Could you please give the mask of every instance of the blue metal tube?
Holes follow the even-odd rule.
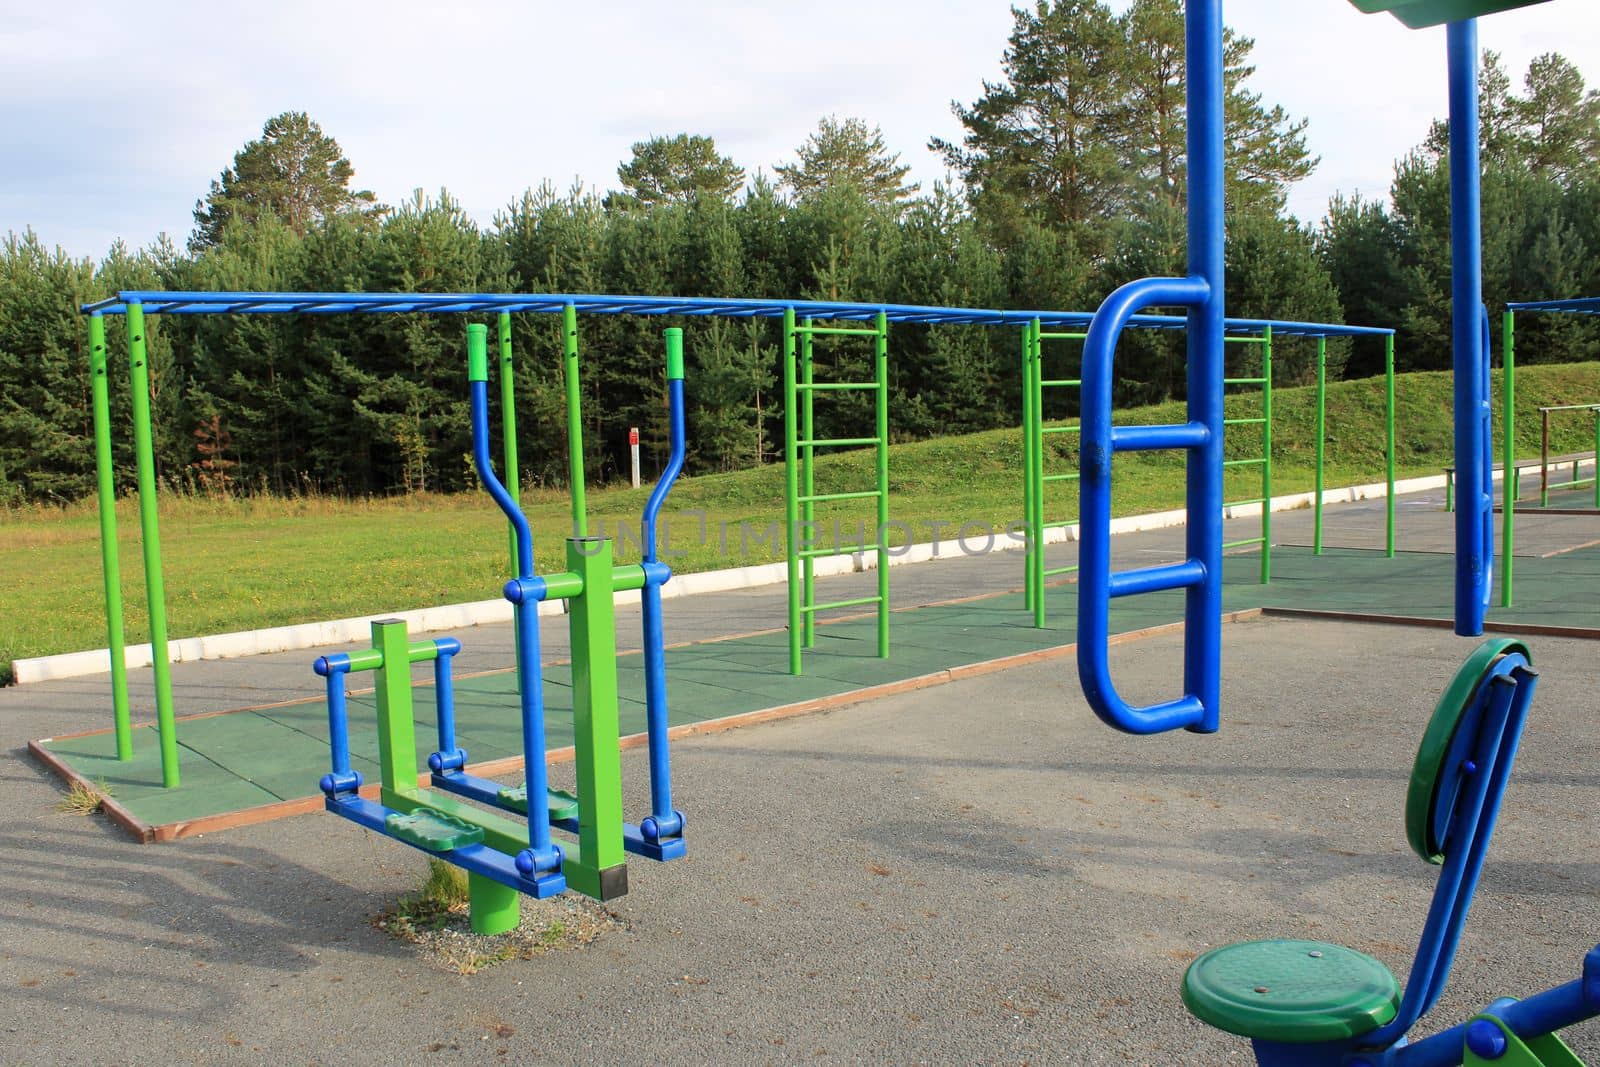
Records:
[[[1111,434],[1114,450],[1118,452],[1131,451],[1199,448],[1207,442],[1210,431],[1203,423],[1190,422],[1181,424],[1124,426],[1112,427]]]
[[[1477,75],[1478,43],[1476,20],[1466,20],[1448,25],[1449,106],[1452,249],[1452,318],[1456,481],[1460,502],[1456,514],[1455,633],[1464,636],[1481,635],[1491,579],[1482,510],[1489,479],[1484,443],[1488,398],[1482,368],[1487,364],[1479,318],[1482,301],[1481,195]]]
[[[1502,1020],[1513,1032],[1526,1039],[1545,1035],[1594,1017],[1600,1013],[1600,1004],[1586,994],[1584,981],[1580,979],[1541,992],[1525,999],[1493,1006],[1486,1012]],[[1467,1023],[1462,1023],[1414,1043],[1390,1049],[1379,1061],[1388,1067],[1458,1067],[1462,1062]]]
[[[146,314],[216,314],[473,313],[496,311],[560,314],[569,304],[588,314],[672,315],[741,318],[764,317],[781,318],[788,308],[801,317],[871,321],[881,312],[894,322],[1025,326],[1037,317],[1046,326],[1082,329],[1092,320],[1092,312],[1011,310],[831,301],[780,301],[739,298],[700,298],[599,294],[503,294],[120,291],[114,297],[81,305],[83,314],[124,314],[128,303],[142,303]],[[1228,329],[1249,333],[1271,326],[1275,334],[1316,337],[1392,335],[1389,328],[1249,319],[1227,319]],[[1141,314],[1128,323],[1141,328],[1182,329],[1187,321],[1182,318]]]
[[[318,658],[314,664],[315,672],[327,677],[326,689],[329,714],[330,742],[333,775],[337,778],[347,778],[352,774],[348,741],[347,712],[344,684],[349,661],[343,654]]]
[[[1108,595],[1113,598],[1156,592],[1180,588],[1191,588],[1203,582],[1206,576],[1206,568],[1197,561],[1189,560],[1182,563],[1144,568],[1119,572],[1112,574]]]
[[[434,643],[438,651],[434,664],[437,731],[439,743],[438,751],[434,754],[438,761],[431,757],[428,762],[434,773],[458,769],[466,763],[466,753],[456,744],[454,712],[452,661],[461,648],[460,642],[452,637],[435,639]]]
[[[1128,283],[1112,293],[1102,305],[1088,331],[1082,355],[1080,482],[1080,575],[1077,658],[1080,681],[1092,710],[1109,725],[1133,733],[1147,733],[1204,723],[1205,708],[1191,696],[1151,708],[1132,708],[1117,693],[1109,669],[1109,602],[1112,597],[1110,528],[1112,458],[1117,449],[1112,420],[1115,345],[1123,327],[1140,307],[1163,305],[1191,306],[1206,301],[1210,289],[1203,279],[1150,278]],[[1216,472],[1217,556],[1220,562],[1221,497],[1219,453]],[[1221,392],[1221,377],[1219,364],[1215,387]],[[1220,631],[1220,606],[1214,623]],[[1215,351],[1222,351],[1219,334]]]
[[[659,563],[657,556],[657,523],[659,512],[682,468],[686,453],[684,386],[682,378],[668,378],[670,455],[668,462],[649,499],[643,517],[644,558],[647,580],[641,592],[647,721],[647,735],[652,815],[641,823],[641,833],[648,839],[674,836],[682,831],[682,818],[672,807],[668,735],[669,725],[661,599],[661,586],[670,576],[670,570]]]
[[[529,797],[544,797],[547,791],[546,744],[537,602],[517,603],[515,615],[517,664],[526,783]],[[489,445],[489,421],[486,379],[470,381],[470,403],[475,465],[482,483],[507,516],[517,533],[519,580],[531,580],[533,568],[531,533],[528,521],[494,473]],[[530,851],[518,857],[518,867],[526,877],[558,869],[561,863],[561,851],[551,843],[548,809],[530,801],[528,813]]]
[[[1188,200],[1188,274],[1207,288],[1205,298],[1191,306],[1188,317],[1187,409],[1189,422],[1209,428],[1209,439],[1193,447],[1188,456],[1186,496],[1186,556],[1206,568],[1204,580],[1186,590],[1184,686],[1204,710],[1200,720],[1188,728],[1200,732],[1215,732],[1219,723],[1222,591],[1224,360],[1224,154],[1225,148],[1223,30],[1221,0],[1190,0],[1186,8]]]

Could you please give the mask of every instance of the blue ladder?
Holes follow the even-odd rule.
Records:
[[[1222,25],[1219,0],[1189,0],[1186,19],[1189,186],[1188,278],[1147,278],[1124,285],[1109,296],[1092,319],[1084,346],[1081,389],[1080,570],[1077,659],[1081,684],[1092,709],[1107,724],[1130,733],[1145,734],[1183,728],[1198,732],[1216,732],[1219,721],[1221,618],[1224,269]],[[1110,543],[1112,459],[1118,452],[1176,449],[1187,451],[1186,559],[1180,563],[1112,573]],[[1122,331],[1136,312],[1155,306],[1188,308],[1188,421],[1178,425],[1112,426],[1115,346]],[[1184,689],[1180,697],[1140,708],[1129,704],[1117,694],[1109,672],[1110,599],[1173,589],[1186,591]]]

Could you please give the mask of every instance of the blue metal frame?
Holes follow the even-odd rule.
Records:
[[[113,297],[81,306],[83,314],[124,314],[128,304],[142,304],[145,314],[340,314],[513,312],[561,314],[569,304],[583,314],[677,315],[693,317],[780,318],[791,309],[799,318],[873,321],[880,312],[891,322],[1009,326],[1026,326],[1036,318],[1046,327],[1083,330],[1096,313],[1069,311],[1020,311],[859,302],[694,298],[630,295],[565,294],[449,294],[120,291]],[[1231,319],[1225,324],[1230,332],[1257,336],[1270,326],[1275,336],[1334,337],[1388,336],[1394,329],[1259,319]],[[1187,327],[1188,318],[1137,314],[1126,324],[1136,328],[1179,330]]]
[[[505,584],[505,595],[514,605],[517,632],[518,670],[524,749],[526,809],[531,850],[518,858],[519,869],[556,870],[562,859],[562,847],[549,841],[552,828],[578,833],[577,818],[552,818],[545,757],[544,705],[538,605],[550,597],[546,580],[535,573],[530,524],[494,471],[489,449],[489,422],[486,380],[478,378],[479,368],[469,359],[474,460],[482,483],[513,525],[518,544],[518,574]],[[638,825],[623,823],[623,846],[628,852],[657,860],[671,860],[686,855],[683,815],[671,806],[669,727],[660,590],[672,575],[669,567],[659,561],[657,526],[660,512],[683,467],[686,454],[685,396],[682,377],[668,380],[670,458],[645,507],[642,526],[643,552],[641,596],[645,663],[651,814]],[[434,787],[498,809],[523,814],[502,797],[502,784],[466,772],[467,753],[455,743],[453,706],[441,703],[439,713],[439,750],[428,757]],[[486,343],[486,327],[469,325],[469,349]],[[540,867],[541,858],[553,854],[556,867]],[[450,692],[447,678],[441,690],[441,699]]]
[[[1220,0],[1189,0],[1186,17],[1189,184],[1189,273],[1187,278],[1153,278],[1129,283],[1111,294],[1092,319],[1084,347],[1081,376],[1080,585],[1078,604],[1078,669],[1085,696],[1099,718],[1122,731],[1144,734],[1180,728],[1213,733],[1219,725],[1221,618],[1223,382],[1224,319],[1222,22]],[[1110,557],[1111,468],[1116,452],[1154,449],[1187,450],[1186,555],[1184,563],[1112,574]],[[1142,307],[1188,306],[1188,422],[1172,426],[1112,427],[1115,345],[1121,333]],[[1184,695],[1147,707],[1132,707],[1117,694],[1109,670],[1109,611],[1111,598],[1178,588],[1185,589]]]
[[[1455,633],[1464,636],[1481,635],[1492,586],[1493,507],[1487,329],[1482,297],[1481,193],[1477,73],[1478,39],[1475,19],[1448,25],[1449,106],[1452,250],[1452,318],[1457,506],[1456,516]]]

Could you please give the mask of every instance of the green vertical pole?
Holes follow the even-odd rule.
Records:
[[[376,670],[376,697],[378,729],[378,752],[383,804],[394,806],[394,797],[412,793],[417,789],[419,778],[416,757],[415,728],[407,626],[401,619],[382,619],[371,622],[373,646],[381,655],[381,664]]]
[[[504,484],[514,502],[520,503],[520,480],[518,466],[516,417],[511,319],[510,312],[501,312],[498,317],[500,393],[504,442]],[[519,566],[516,530],[512,526],[509,536],[511,573],[518,573]]]
[[[801,508],[802,545],[807,552],[816,546],[815,503],[811,498],[815,493],[814,448],[809,442],[815,440],[814,391],[810,387],[814,381],[814,337],[808,332],[801,336],[799,355],[799,384],[805,388],[798,390],[801,413],[800,437],[804,443],[801,453],[801,491],[805,499]],[[808,608],[815,605],[815,561],[808,553],[802,561],[803,581],[803,605]],[[815,612],[806,611],[802,618],[804,647],[809,648],[815,645]],[[808,317],[803,324],[809,328],[813,321]]]
[[[798,539],[799,525],[796,430],[796,349],[795,316],[792,308],[786,308],[784,316],[784,345],[783,362],[786,555],[787,569],[788,607],[789,667],[791,675],[801,674],[802,611],[800,599],[802,595]]]
[[[173,709],[159,529],[150,406],[150,389],[143,305],[133,301],[126,308],[126,324],[129,340],[133,423],[140,515],[163,783],[168,789],[179,786],[178,750]]]
[[[103,572],[112,691],[114,729],[118,760],[127,761],[133,758],[127,682],[123,604],[122,600],[109,408],[108,362],[104,318],[98,311],[88,319],[94,435]]]
[[[1600,411],[1595,411],[1595,465],[1594,469],[1595,507],[1600,510]]]
[[[878,631],[878,658],[887,658],[889,654],[889,627],[890,623],[888,538],[889,512],[888,439],[888,370],[887,315],[880,311],[877,317],[877,336],[875,340],[876,406],[875,435],[878,441],[876,455],[878,550],[877,594],[879,598]]]
[[[468,884],[470,925],[473,932],[485,935],[497,935],[513,931],[520,923],[520,892],[487,877],[469,871],[467,875]]]
[[[1314,554],[1320,555],[1323,551],[1323,520],[1325,473],[1326,379],[1326,337],[1317,337],[1317,348],[1315,474]]]
[[[1386,476],[1387,482],[1386,505],[1386,557],[1394,557],[1396,549],[1395,504],[1396,460],[1396,421],[1394,336],[1391,332],[1385,339],[1386,423]]]
[[[1025,609],[1034,610],[1037,594],[1033,579],[1033,551],[1032,524],[1034,484],[1033,471],[1034,453],[1033,449],[1032,324],[1025,324],[1022,331],[1022,353],[1021,376],[1022,385],[1021,430],[1023,486],[1022,505],[1022,522],[1024,529],[1024,572]]]
[[[1036,319],[1032,324],[1032,360],[1033,366],[1032,391],[1033,424],[1031,433],[1034,456],[1033,471],[1033,513],[1031,517],[1031,534],[1034,544],[1032,563],[1033,582],[1036,593],[1034,608],[1035,627],[1044,628],[1046,615],[1045,588],[1046,551],[1045,532],[1043,406],[1043,344],[1041,323]]]
[[[1503,379],[1502,452],[1503,471],[1502,480],[1501,607],[1511,607],[1513,602],[1514,528],[1518,486],[1516,473],[1515,428],[1515,389],[1514,312],[1507,309],[1502,318],[1502,375]]]
[[[628,891],[624,851],[618,690],[617,683],[612,545],[608,538],[570,538],[567,553],[567,567],[582,579],[582,592],[570,600],[570,636],[576,784],[580,800],[578,860],[562,863],[571,887],[599,900],[611,899]]]
[[[1272,472],[1273,439],[1272,426],[1273,352],[1272,343],[1272,327],[1266,326],[1263,332],[1262,358],[1263,396],[1263,433],[1264,461],[1262,467],[1262,527],[1261,584],[1269,583],[1271,574],[1271,515],[1273,491]]]
[[[579,374],[577,313],[574,305],[568,303],[563,310],[564,369],[566,394],[571,492],[571,503],[574,536],[581,537],[587,536],[580,380]]]

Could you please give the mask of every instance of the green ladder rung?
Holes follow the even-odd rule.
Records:
[[[804,448],[809,447],[828,447],[878,445],[881,439],[874,438],[815,439],[801,440],[796,441],[796,446]]]
[[[881,387],[876,383],[796,383],[795,388],[799,391],[841,391],[864,390],[876,390]]]
[[[1223,385],[1265,385],[1268,380],[1264,377],[1252,377],[1250,378],[1224,378]]]
[[[1221,547],[1227,549],[1261,544],[1265,544],[1265,538],[1253,538],[1224,543]]]
[[[569,792],[555,789],[547,789],[547,802],[550,820],[575,819],[579,816],[579,804],[577,796]],[[503,805],[526,815],[528,806],[526,785],[512,787],[508,786],[501,788],[498,793],[498,798]]]
[[[801,325],[797,325],[793,330],[799,334],[847,336],[868,336],[875,337],[879,336],[879,331],[875,328],[820,327]]]
[[[385,832],[390,836],[431,852],[444,852],[483,843],[485,834],[483,829],[441,812],[425,808],[420,808],[408,814],[391,813],[385,817]]]
[[[1036,335],[1039,340],[1086,340],[1088,335],[1085,333],[1071,333],[1043,332]]]
[[[865,552],[876,552],[882,550],[882,546],[875,544],[866,544],[829,548],[801,550],[795,554],[802,560],[824,558],[836,556],[847,556]]]
[[[826,603],[802,606],[800,610],[804,613],[814,613],[834,609],[860,606],[870,604],[882,604],[882,598],[874,596],[870,597],[857,598]]]
[[[1053,568],[1048,568],[1043,571],[1045,578],[1078,571],[1080,565],[1072,565]]]
[[[1254,425],[1264,424],[1267,420],[1263,417],[1256,417],[1254,418],[1246,418],[1224,419],[1224,426]]]
[[[1057,427],[1044,427],[1039,430],[1040,435],[1077,433],[1081,432],[1081,426],[1075,426]]]
[[[1052,482],[1074,480],[1078,480],[1081,476],[1077,473],[1065,473],[1061,474],[1047,475],[1041,477],[1041,481],[1046,482]]]
[[[1265,503],[1265,498],[1251,498],[1236,501],[1228,502],[1223,505],[1224,508],[1231,508]]]
[[[1069,528],[1078,524],[1078,519],[1047,522],[1040,523],[1040,530],[1063,529]]]
[[[883,494],[878,490],[864,491],[826,494],[802,495],[796,498],[799,503],[838,501],[857,499],[875,498]]]
[[[1081,387],[1082,383],[1081,379],[1048,379],[1039,381],[1040,387]]]
[[[1252,459],[1243,459],[1227,460],[1222,463],[1224,468],[1258,465],[1262,465],[1266,462],[1264,458],[1254,458]]]

